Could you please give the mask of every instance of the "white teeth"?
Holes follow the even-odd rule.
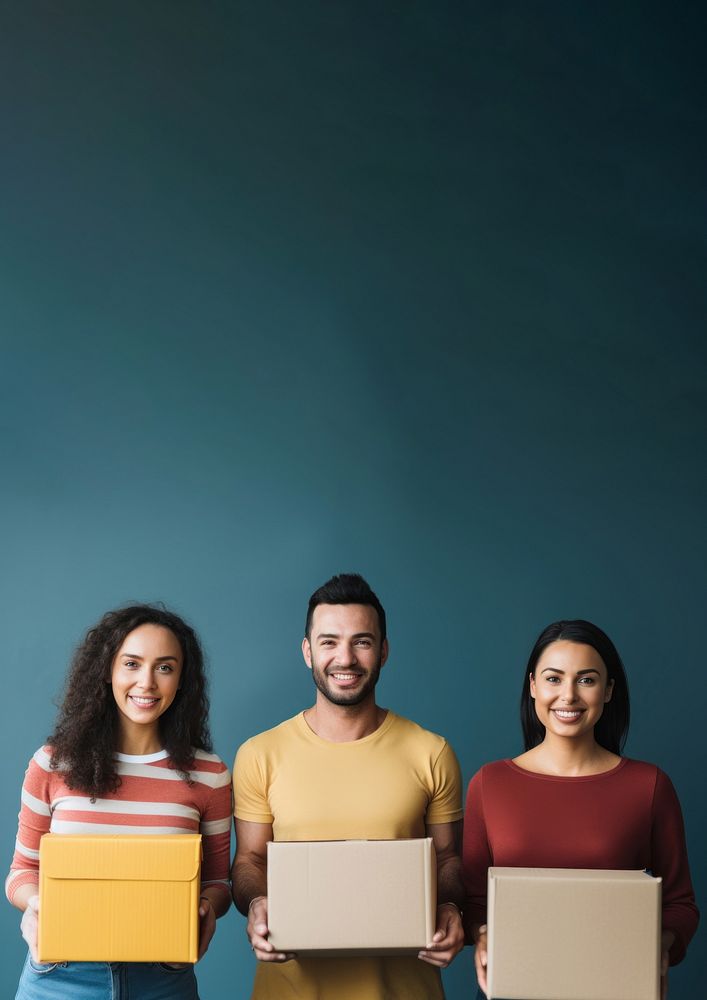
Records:
[[[569,711],[555,710],[556,715],[562,718],[566,718],[570,719],[579,717],[581,713],[578,711]]]
[[[350,674],[334,673],[333,675],[336,679],[344,681],[354,680],[358,675],[356,674]]]
[[[136,704],[145,706],[150,705],[156,703],[157,699],[151,698],[142,698],[135,696],[131,696],[132,699]]]

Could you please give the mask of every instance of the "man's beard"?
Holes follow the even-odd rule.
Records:
[[[379,661],[361,686],[350,692],[343,690],[339,691],[330,689],[325,673],[321,671],[312,660],[312,677],[316,687],[330,703],[340,706],[355,706],[366,700],[376,687],[382,665]],[[336,672],[346,673],[345,669]]]

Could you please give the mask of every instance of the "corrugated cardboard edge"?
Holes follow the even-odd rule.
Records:
[[[494,926],[495,899],[497,884],[497,880],[493,874],[491,869],[489,869],[488,876],[487,899],[487,925],[488,929],[487,942],[487,996],[488,1000],[495,1000],[493,977],[494,962],[492,961],[494,942],[491,930]]]
[[[655,992],[655,996],[654,1000],[661,1000],[661,972],[662,942],[662,912],[663,890],[663,877],[651,875],[647,872],[658,884],[658,893],[655,901],[657,908],[657,930],[656,953],[657,959],[656,963]]]
[[[437,883],[436,854],[432,838],[425,838],[425,864],[424,868],[425,888],[429,902],[426,924],[427,943],[431,942],[436,929]]]

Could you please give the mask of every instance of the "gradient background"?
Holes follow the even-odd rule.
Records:
[[[429,2],[26,2],[0,4],[2,434],[3,840],[9,864],[23,767],[49,732],[68,657],[87,626],[109,607],[134,599],[162,600],[187,616],[202,633],[211,663],[215,747],[228,763],[242,739],[304,708],[314,694],[299,652],[307,595],[334,571],[361,570],[379,593],[389,613],[392,655],[381,682],[381,702],[450,738],[468,778],[485,761],[520,750],[517,704],[526,654],[542,626],[564,615],[593,618],[613,636],[627,664],[635,711],[627,753],[660,763],[672,777],[683,804],[698,898],[705,901],[704,676],[706,368],[706,220],[705,7],[697,3]],[[203,999],[248,997],[253,966],[240,915],[229,913],[199,971]],[[705,987],[704,930],[671,978],[671,1000],[694,1000]],[[3,907],[2,996],[12,997],[24,954],[15,910]],[[469,949],[445,976],[449,999],[474,996]]]

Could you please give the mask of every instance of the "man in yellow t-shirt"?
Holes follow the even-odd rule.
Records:
[[[233,893],[237,908],[248,917],[247,934],[259,962],[252,996],[257,1000],[316,1000],[433,1000],[444,997],[439,970],[450,963],[464,944],[460,910],[463,898],[459,868],[459,850],[462,812],[460,771],[455,755],[444,739],[375,704],[375,686],[388,654],[385,613],[376,595],[360,575],[348,574],[333,577],[310,597],[302,650],[317,689],[315,705],[289,720],[247,741],[237,752],[234,773],[237,850],[233,868]],[[432,942],[416,957],[299,958],[276,952],[268,939],[266,847],[269,840],[405,839],[432,836],[436,850],[438,894],[437,925]]]

